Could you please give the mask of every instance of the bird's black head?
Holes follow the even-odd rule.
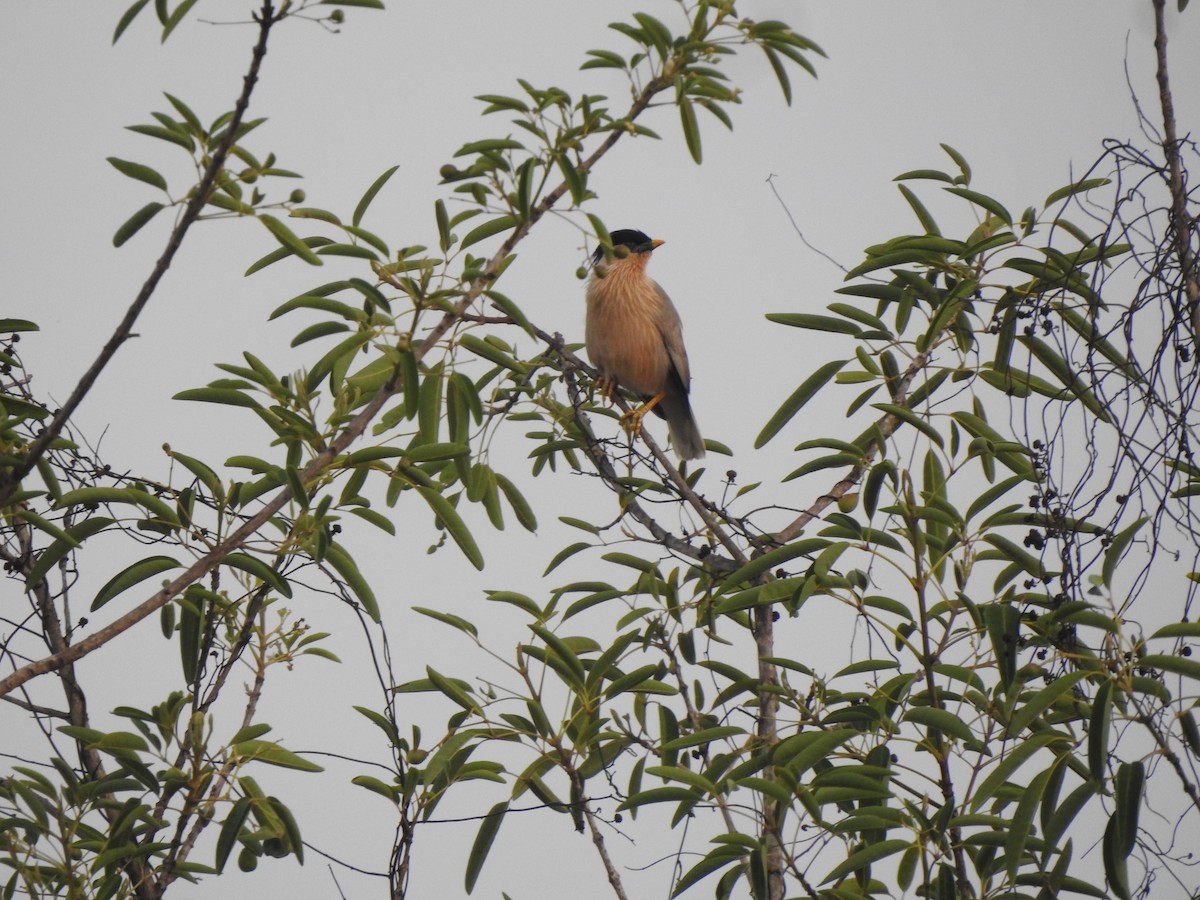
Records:
[[[643,232],[633,229],[620,229],[610,233],[611,244],[614,249],[620,246],[627,247],[631,253],[644,253],[652,251],[661,242],[653,240]],[[604,247],[598,247],[592,256],[593,264],[598,264],[604,257]]]

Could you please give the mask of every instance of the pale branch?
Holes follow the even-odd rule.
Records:
[[[1167,38],[1165,22],[1165,0],[1152,0],[1155,14],[1155,31],[1156,71],[1163,122],[1163,137],[1162,144],[1169,172],[1168,184],[1171,196],[1171,228],[1173,248],[1178,259],[1194,335],[1200,341],[1200,282],[1197,278],[1195,257],[1191,245],[1192,221],[1187,209],[1187,193],[1184,184],[1184,170],[1180,152],[1180,142],[1177,135],[1175,111],[1169,81],[1167,57]]]
[[[594,378],[597,372],[568,349],[561,335],[552,335],[535,328],[536,333],[563,362],[576,423],[585,436],[588,455],[602,480],[619,493],[630,495],[630,501],[623,510],[650,531],[653,539],[671,550],[712,568],[730,571],[746,564],[747,560],[743,552],[720,524],[709,506],[698,496],[667,455],[648,433],[643,431],[641,438],[661,465],[680,496],[700,517],[711,534],[730,555],[725,557],[710,553],[702,553],[701,549],[681,540],[661,526],[619,481],[619,477],[608,455],[582,412],[582,392],[573,377],[573,371],[581,371]],[[628,408],[622,397],[615,395],[614,400],[623,411]]]
[[[96,359],[82,377],[66,401],[30,446],[23,459],[11,472],[0,477],[0,503],[7,501],[22,480],[31,472],[50,446],[60,435],[75,411],[91,390],[101,373],[132,333],[133,326],[155,292],[192,224],[196,221],[211,195],[215,182],[236,140],[266,53],[268,37],[272,26],[278,21],[271,0],[265,0],[256,18],[259,26],[258,40],[252,52],[252,59],[225,134],[215,150],[199,182],[169,238],[165,249],[131,305]]]
[[[0,681],[0,697],[35,677],[57,670],[99,648],[158,610],[188,586],[218,568],[229,554],[239,549],[294,498],[290,486],[285,486],[257,513],[248,519],[231,535],[195,562],[180,576],[134,608],[86,638],[63,650],[21,667]],[[565,179],[531,210],[529,218],[515,227],[462,298],[412,351],[418,362],[433,349],[495,279],[517,244],[526,236],[530,229],[569,190]],[[318,454],[300,474],[302,484],[311,484],[351,445],[363,434],[389,400],[403,388],[398,368],[330,445]],[[635,99],[626,117],[630,122],[645,110],[654,96],[671,85],[671,79],[661,75],[649,83]],[[602,143],[578,168],[588,172],[616,143],[626,131],[615,127]],[[268,0],[263,8],[271,8]]]
[[[628,900],[628,896],[624,890],[620,875],[609,854],[603,836],[600,831],[597,818],[593,812],[589,803],[585,801],[582,805],[594,846],[603,863],[608,880],[618,900]]]

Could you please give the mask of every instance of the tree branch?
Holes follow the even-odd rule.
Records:
[[[267,41],[271,28],[277,20],[271,0],[265,0],[256,18],[259,25],[259,36],[252,53],[252,59],[225,135],[217,147],[181,217],[170,236],[165,249],[133,302],[96,359],[82,377],[69,397],[29,448],[22,462],[9,473],[0,475],[0,503],[7,501],[22,480],[30,473],[54,440],[59,437],[73,414],[92,388],[103,370],[132,333],[133,326],[171,264],[187,232],[198,217],[209,198],[216,180],[234,143],[249,103],[267,47]]]
[[[0,697],[39,675],[53,671],[90,653],[158,610],[189,585],[219,567],[227,556],[240,548],[293,498],[291,487],[284,487],[276,496],[225,540],[199,559],[180,576],[146,600],[108,625],[63,651],[25,665],[0,681]],[[565,179],[532,209],[527,220],[518,224],[491,258],[460,301],[439,322],[412,352],[419,361],[435,347],[488,286],[493,283],[515,247],[569,189]],[[340,434],[301,473],[301,480],[306,486],[314,481],[351,445],[360,437],[386,404],[403,387],[398,369]],[[656,94],[670,87],[672,81],[664,75],[651,80],[634,100],[625,119],[631,121],[643,112]],[[576,168],[588,172],[616,143],[626,130],[614,127],[596,150]],[[256,46],[256,64],[250,72],[256,73],[260,55]],[[266,0],[263,9],[270,9],[270,1]],[[266,24],[260,46],[264,46]]]
[[[1180,266],[1190,319],[1195,337],[1200,341],[1200,284],[1197,280],[1195,268],[1196,261],[1191,246],[1191,220],[1187,210],[1187,197],[1172,95],[1169,82],[1167,59],[1167,39],[1165,23],[1165,0],[1152,0],[1155,14],[1155,28],[1156,74],[1163,120],[1163,149],[1169,173],[1168,182],[1172,202],[1170,215],[1173,248]]]

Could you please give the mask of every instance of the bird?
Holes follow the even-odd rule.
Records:
[[[640,396],[644,404],[622,416],[622,426],[635,439],[641,432],[642,419],[651,410],[666,420],[675,451],[683,461],[704,457],[704,443],[689,402],[690,372],[680,316],[668,295],[646,272],[651,252],[664,243],[636,229],[619,229],[609,235],[614,257],[604,269],[600,265],[606,253],[603,244],[592,255],[592,272],[586,290],[585,344],[588,356],[601,375],[598,384],[609,399],[618,385]]]

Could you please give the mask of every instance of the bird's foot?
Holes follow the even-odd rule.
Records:
[[[604,401],[608,404],[612,404],[616,388],[616,382],[614,378],[607,376],[599,376],[595,382],[595,387],[599,392]]]
[[[663,394],[659,393],[642,405],[622,415],[619,422],[632,440],[640,436],[642,429],[642,422],[646,414],[652,410],[663,398]]]
[[[631,411],[624,413],[620,418],[620,424],[631,440],[639,437],[642,430],[642,421],[647,411],[647,407],[643,406]]]

